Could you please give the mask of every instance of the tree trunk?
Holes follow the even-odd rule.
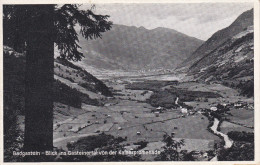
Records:
[[[54,71],[54,43],[52,38],[52,34],[54,25],[53,19],[54,5],[31,5],[27,8],[29,8],[31,12],[30,23],[28,31],[28,38],[26,60],[25,87],[25,132],[24,147],[25,151],[43,151],[47,150],[49,151],[53,149],[53,93]]]

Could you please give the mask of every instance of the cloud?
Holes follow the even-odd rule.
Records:
[[[194,37],[205,40],[211,36],[216,31],[226,27],[232,23],[241,13],[252,8],[253,8],[253,3],[182,3],[178,4],[174,3],[170,3],[162,4],[164,3],[148,4],[140,4],[128,3],[122,4],[96,4],[95,12],[98,14],[103,14],[110,15],[110,20],[117,24],[121,24],[131,26],[135,26],[139,27],[142,26],[148,29],[152,29],[158,27],[164,27],[174,29],[181,32]],[[82,8],[90,8],[90,5],[83,5]]]

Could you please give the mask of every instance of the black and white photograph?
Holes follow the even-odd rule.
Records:
[[[149,3],[135,2],[105,3],[90,1],[81,4],[71,1],[72,4],[14,4],[2,3],[2,41],[3,103],[3,135],[3,162],[113,162],[204,161],[220,162],[225,161],[256,161],[255,119],[255,58],[255,36],[254,30],[259,32],[254,21],[257,1],[219,2],[209,1],[201,3],[153,2]]]

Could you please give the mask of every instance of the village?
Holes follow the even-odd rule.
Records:
[[[166,108],[162,106],[154,107],[144,101],[151,97],[152,91],[125,89],[125,85],[119,84],[112,87],[119,94],[114,97],[109,98],[103,106],[95,106],[83,104],[81,109],[69,107],[58,102],[55,106],[54,141],[55,147],[65,149],[66,151],[68,144],[72,145],[80,138],[104,133],[112,135],[116,137],[121,137],[126,140],[122,144],[126,150],[132,151],[141,150],[147,151],[152,150],[161,150],[164,145],[162,138],[164,134],[168,134],[174,139],[179,140],[184,139],[185,145],[181,148],[182,152],[191,152],[195,160],[212,160],[217,151],[214,146],[221,143],[222,139],[219,137],[219,133],[213,131],[214,117],[222,121],[216,125],[216,131],[218,127],[224,134],[231,130],[243,130],[253,132],[253,104],[243,101],[229,101],[221,102],[224,98],[210,99],[199,98],[195,100],[202,100],[198,106],[196,102],[186,102],[179,106],[180,99],[178,97],[172,101],[172,104],[177,105],[173,108]],[[143,155],[142,158],[146,160],[153,160],[155,155]],[[246,113],[244,120],[239,120],[242,113]],[[226,91],[221,88],[221,92]],[[235,94],[234,97],[240,97]],[[235,99],[231,97],[230,99]]]

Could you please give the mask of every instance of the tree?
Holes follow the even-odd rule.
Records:
[[[222,147],[218,153],[218,160],[221,161],[253,161],[254,159],[254,144],[253,142],[235,141],[234,142],[231,148],[226,149]]]
[[[180,146],[184,146],[184,141],[183,139],[179,141],[174,140],[170,135],[166,134],[163,137],[163,142],[167,143],[166,144],[163,148],[163,150],[160,155],[155,158],[155,160],[160,161],[179,161],[180,159],[179,151],[178,150],[182,147]]]
[[[83,57],[83,53],[79,52],[80,47],[78,44],[78,34],[75,29],[76,24],[80,26],[80,34],[87,39],[91,39],[101,37],[101,33],[111,29],[112,22],[106,20],[110,17],[106,15],[97,15],[92,12],[92,8],[85,11],[79,9],[80,5],[65,4],[61,6],[55,5],[4,5],[3,10],[4,44],[14,48],[17,52],[22,52],[26,51],[26,63],[25,86],[25,132],[24,149],[27,151],[38,151],[53,150],[53,93],[54,71],[54,45],[58,48],[61,57],[65,59],[77,61]]]

